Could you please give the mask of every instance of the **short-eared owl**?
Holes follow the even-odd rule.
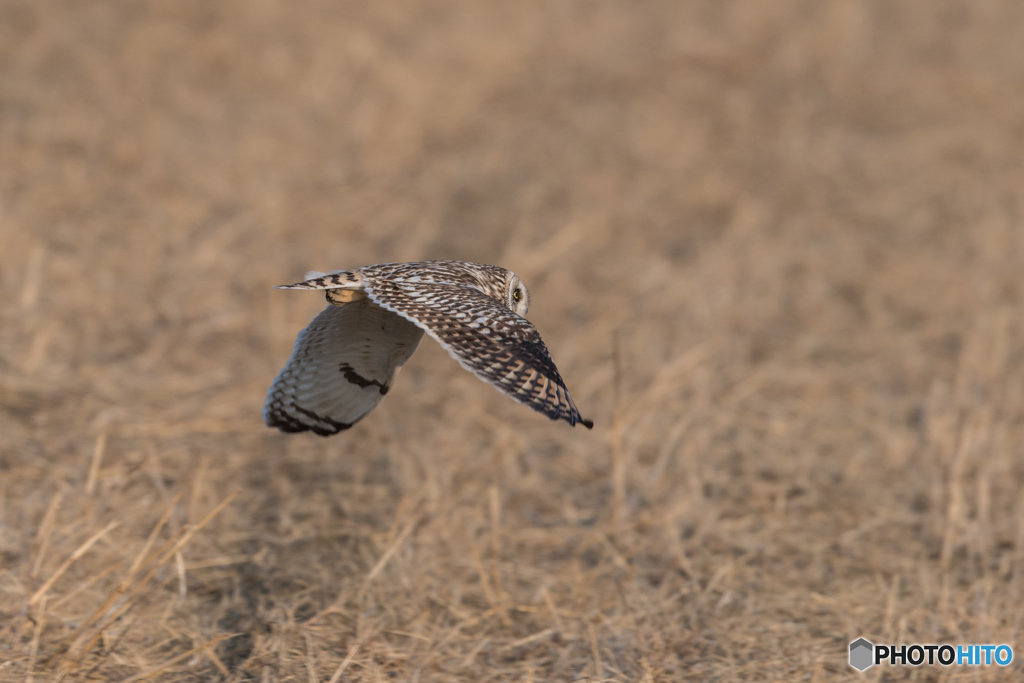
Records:
[[[549,417],[592,428],[592,422],[581,417],[536,328],[524,318],[530,304],[527,290],[514,273],[500,267],[457,261],[427,261],[366,266],[353,271],[338,271],[328,274],[310,272],[302,283],[277,287],[281,289],[323,289],[329,304],[298,336],[291,358],[270,387],[263,412],[266,425],[288,432],[312,431],[326,437],[348,428],[370,412],[390,389],[399,370],[416,348],[425,330],[465,368],[507,395]]]

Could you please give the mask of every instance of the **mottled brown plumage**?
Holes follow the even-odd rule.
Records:
[[[461,365],[512,398],[551,418],[592,427],[592,422],[581,417],[536,328],[523,317],[529,308],[529,294],[513,272],[495,266],[457,261],[428,261],[377,265],[328,274],[310,273],[307,280],[281,289],[325,289],[330,305],[299,335],[291,359],[270,388],[264,410],[266,424],[287,431],[307,431],[327,436],[347,428],[371,411],[392,386],[396,374],[414,350],[424,331],[439,342]]]

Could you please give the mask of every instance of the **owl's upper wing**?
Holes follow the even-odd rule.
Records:
[[[580,422],[590,429],[593,423],[580,415],[538,332],[531,323],[488,296],[472,288],[455,285],[424,282],[395,282],[377,278],[365,288],[369,298],[382,307],[391,310],[416,324],[441,344],[463,367],[517,401],[553,419],[563,419],[573,425]]]
[[[324,436],[331,435],[350,427],[376,406],[391,387],[397,371],[414,351],[422,336],[422,330],[402,317],[363,299],[341,306],[328,306],[298,335],[291,358],[270,387],[263,412],[265,424],[288,432],[311,431]]]

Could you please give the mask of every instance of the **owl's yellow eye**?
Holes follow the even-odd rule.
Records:
[[[520,300],[520,290],[516,289],[513,293],[513,298],[516,302]]]

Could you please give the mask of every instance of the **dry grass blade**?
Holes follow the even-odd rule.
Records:
[[[358,652],[361,643],[355,643],[349,650],[346,656],[335,671],[327,683],[337,683]]]
[[[178,655],[150,669],[121,680],[120,683],[132,683],[146,679],[156,675],[195,654],[208,649],[227,639],[235,637],[241,634],[227,634],[212,639],[203,644]]]
[[[52,586],[70,567],[74,562],[80,558],[101,538],[121,524],[118,520],[109,524],[90,538],[76,549],[72,554],[51,576],[36,592],[29,601],[29,605],[33,605],[41,600],[43,596]]]
[[[27,670],[26,683],[32,683],[33,679],[40,638],[45,626],[46,616],[46,599],[45,597],[39,602],[39,606],[36,612],[36,621],[30,646],[29,660]]]
[[[492,607],[478,616],[463,620],[454,625],[433,647],[434,651],[438,650],[452,639],[464,629],[472,627],[499,613],[499,608]]]
[[[598,641],[596,631],[594,624],[589,624],[588,629],[591,646],[595,673],[595,679],[600,680],[603,678],[603,667],[599,649]]]
[[[85,489],[87,496],[91,496],[94,491],[100,468],[105,451],[107,439],[107,431],[103,430],[97,437],[93,452]]]
[[[194,535],[203,528],[225,508],[240,492],[236,490],[230,494],[212,510],[197,524],[193,527],[184,527],[181,538],[156,562],[157,566],[162,565],[177,553],[189,542]]]
[[[47,249],[44,244],[36,244],[32,246],[23,282],[20,300],[21,308],[26,312],[33,309],[38,299],[43,278],[42,277]]]
[[[204,654],[214,665],[221,673],[226,681],[231,679],[231,673],[223,662],[212,649],[206,648],[203,652]]]
[[[470,551],[480,580],[481,587],[492,610],[501,611],[501,605],[490,583],[489,573],[486,569],[480,555],[479,551],[475,545],[471,545]]]
[[[115,653],[117,649],[136,623],[138,619],[136,618],[127,624],[121,631],[113,642],[105,646],[103,654],[98,659],[91,669],[82,676],[82,680],[89,680],[92,676],[111,655]]]
[[[307,629],[304,633],[304,637],[306,649],[304,661],[306,665],[308,677],[310,683],[319,683],[319,679],[316,671],[316,667],[314,659],[314,650],[310,634]]]
[[[185,569],[190,570],[204,569],[220,567],[244,563],[253,560],[255,556],[252,553],[246,554],[212,558],[208,560],[203,560],[192,562],[185,563]]]
[[[546,586],[541,589],[542,598],[551,614],[557,632],[564,634],[565,630],[560,618],[559,611],[555,605],[553,600]]]
[[[177,492],[172,498],[165,511],[151,531],[146,542],[133,561],[127,574],[125,581],[130,581],[130,579],[143,564],[145,559],[157,536],[167,522],[174,509],[181,497],[181,493]],[[159,555],[159,551],[155,554]]]
[[[55,602],[51,608],[57,609],[94,584],[112,573],[124,564],[123,559],[116,562],[83,582],[78,586]]]
[[[184,603],[187,593],[187,586],[186,567],[181,551],[174,553],[175,565],[178,578],[178,591],[177,604],[180,605]]]
[[[38,536],[39,542],[36,559],[33,565],[30,576],[34,578],[38,575],[49,544],[50,539],[61,504],[63,494],[59,490],[53,497],[42,522]]]
[[[502,584],[499,566],[501,555],[501,505],[499,492],[497,486],[490,486],[489,491],[491,530],[491,573],[494,583],[494,596],[497,605],[501,606],[501,617],[506,626],[511,626],[511,621],[505,608],[507,601]]]
[[[515,649],[524,645],[544,639],[556,633],[555,628],[549,628],[544,630],[519,639],[505,646],[505,650]]]
[[[386,566],[393,556],[405,541],[409,535],[418,524],[418,520],[411,520],[398,536],[385,551],[375,565],[368,574],[364,580],[363,591]]]
[[[491,641],[491,637],[482,637],[476,644],[466,655],[460,664],[463,668],[471,666],[477,656]]]

